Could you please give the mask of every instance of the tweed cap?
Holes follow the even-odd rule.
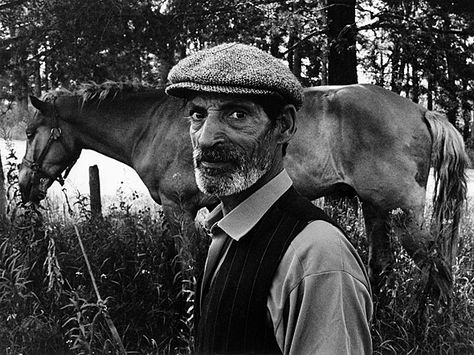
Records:
[[[283,62],[269,54],[253,46],[235,43],[226,43],[193,54],[183,59],[172,68],[168,76],[169,83],[166,89],[168,95],[186,98],[192,92],[198,92],[251,95],[279,95],[298,109],[302,106],[303,98],[303,88],[297,79]]]

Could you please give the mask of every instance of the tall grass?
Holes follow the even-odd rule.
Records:
[[[461,244],[453,271],[453,283],[452,298],[449,305],[441,306],[424,293],[425,275],[407,255],[393,231],[390,236],[395,258],[392,270],[379,294],[374,300],[374,318],[372,324],[372,337],[374,345],[374,354],[474,354],[474,206],[471,200],[466,209],[461,229]],[[367,262],[367,244],[361,210],[350,204],[344,203],[338,206],[325,206],[326,211],[336,219],[346,230],[351,241],[356,247],[362,258]],[[431,207],[428,206],[427,215],[431,214]]]
[[[127,197],[120,194],[101,219],[90,215],[87,196],[76,195],[66,206],[55,201],[49,201],[49,207],[54,213],[26,208],[19,203],[15,164],[10,161],[9,190],[11,224],[0,226],[0,354],[119,354],[119,349],[104,316],[104,312],[109,313],[129,354],[190,354],[193,348],[193,329],[192,304],[197,276],[201,271],[208,238],[204,230],[198,226],[196,235],[186,241],[182,235],[172,235],[160,211],[153,206],[140,206],[138,196]],[[439,309],[427,299],[420,310],[419,304],[421,273],[402,249],[395,235],[391,235],[396,257],[393,271],[380,295],[375,301],[375,314],[372,327],[375,354],[474,354],[474,219],[474,210],[471,206],[462,225],[462,242],[454,272],[453,300],[449,308]],[[337,218],[346,229],[351,240],[363,258],[367,260],[367,245],[361,211],[351,205],[343,204],[339,206],[325,206],[326,211]],[[73,225],[78,227],[103,303],[98,303]]]

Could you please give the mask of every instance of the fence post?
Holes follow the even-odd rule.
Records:
[[[90,202],[91,212],[93,217],[99,217],[102,215],[101,208],[100,184],[99,174],[99,170],[97,165],[89,166],[89,174],[90,196]]]

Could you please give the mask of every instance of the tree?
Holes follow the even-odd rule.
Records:
[[[355,16],[355,10],[356,0],[327,0],[328,7],[327,14],[328,35],[329,47],[328,76],[328,84],[332,85],[349,84],[357,83],[356,37]]]
[[[445,111],[450,121],[462,131],[465,138],[469,137],[470,117],[465,113],[471,109],[472,99],[468,93],[472,90],[474,83],[471,73],[474,31],[474,10],[471,3],[463,1],[448,2],[439,0],[383,0],[375,2],[360,0],[359,12],[374,21],[360,32],[363,38],[361,42],[361,61],[366,73],[375,78],[375,82],[381,85],[390,85],[391,90],[408,97],[414,101],[424,104],[430,109],[440,109]]]
[[[474,13],[469,1],[448,2],[440,0],[320,0],[316,1],[294,0],[277,1],[273,0],[82,0],[10,0],[4,3],[0,2],[0,74],[12,84],[2,90],[14,96],[22,116],[26,116],[28,94],[38,95],[46,90],[60,86],[70,88],[85,81],[126,80],[145,81],[157,86],[165,84],[168,72],[177,60],[198,49],[225,42],[236,41],[255,45],[286,61],[289,67],[305,86],[325,84],[349,84],[357,82],[357,63],[374,82],[432,108],[444,108],[452,122],[463,128],[465,137],[469,136],[469,115],[460,113],[469,111],[472,104],[472,59],[474,27]]]
[[[5,185],[5,176],[3,171],[3,167],[1,153],[0,151],[0,224],[3,226],[7,218],[6,216],[7,206],[6,190]]]

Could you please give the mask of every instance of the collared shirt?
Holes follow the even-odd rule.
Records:
[[[366,272],[355,250],[339,229],[327,222],[319,220],[310,223],[295,237],[283,257],[275,274],[267,300],[268,317],[273,326],[276,340],[283,354],[371,354],[372,348],[369,324],[373,312],[370,286]],[[292,182],[286,171],[284,170],[223,217],[222,204],[211,212],[206,222],[214,237],[224,233],[237,242],[252,229],[270,208],[291,186]],[[221,253],[216,270],[220,267],[228,248]]]

